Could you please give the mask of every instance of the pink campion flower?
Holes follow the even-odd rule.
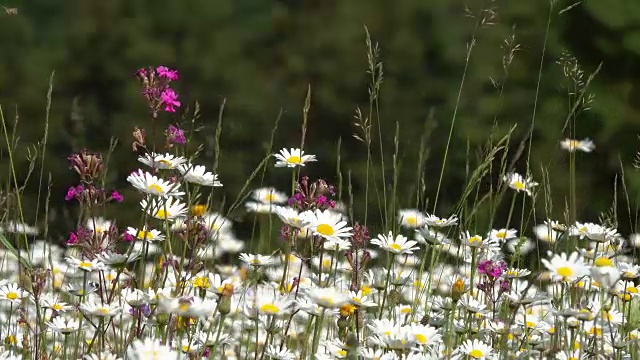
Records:
[[[124,198],[119,192],[114,190],[111,195],[110,199],[118,202],[121,203],[123,202]]]
[[[156,69],[156,73],[160,76],[158,77],[164,78],[171,81],[179,79],[178,78],[178,71],[176,70],[171,69],[165,66],[158,66]]]
[[[78,239],[77,235],[73,232],[71,232],[68,239],[66,244],[69,245],[75,245],[77,243]]]
[[[173,89],[166,87],[168,88],[164,89],[161,95],[161,102],[165,105],[165,109],[164,110],[168,112],[174,112],[177,110],[174,108],[182,106],[181,105],[181,103],[177,100],[178,96]]]
[[[75,198],[76,192],[76,188],[73,186],[71,186],[68,190],[66,195],[65,198],[66,201],[69,201]]]
[[[166,131],[165,131],[167,138],[168,143],[173,144],[182,144],[186,143],[186,139],[183,130],[173,125],[169,125]]]
[[[80,184],[80,185],[75,186],[71,186],[68,190],[66,195],[65,196],[65,200],[68,201],[75,199],[80,200],[84,191],[84,186]]]
[[[130,233],[125,232],[123,235],[124,240],[128,242],[134,241],[134,239],[133,235],[129,234]]]

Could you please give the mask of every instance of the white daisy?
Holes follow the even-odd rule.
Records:
[[[585,140],[569,139],[568,138],[563,140],[560,144],[562,149],[566,150],[570,152],[573,152],[577,150],[585,152],[592,152],[595,148],[595,144],[588,138],[583,139]]]
[[[177,352],[172,350],[170,347],[163,345],[157,340],[151,338],[147,338],[143,340],[136,339],[127,350],[127,358],[134,360],[158,359],[167,360],[178,360],[181,355]]]
[[[275,166],[278,167],[288,167],[305,166],[305,162],[310,162],[317,161],[315,155],[304,155],[304,151],[300,149],[296,148],[292,148],[288,149],[284,148],[279,151],[279,154],[274,154],[274,156],[277,160]]]
[[[98,271],[105,270],[106,268],[105,264],[97,259],[89,260],[84,259],[84,260],[69,256],[65,258],[68,264],[73,268],[78,269],[89,272],[94,271]]]
[[[185,181],[203,186],[209,186],[220,187],[224,185],[218,180],[218,175],[210,172],[207,172],[205,167],[201,165],[182,164],[177,167],[177,168],[183,176]]]
[[[161,241],[165,239],[164,235],[162,235],[160,231],[153,229],[147,229],[147,227],[144,227],[140,230],[132,227],[128,227],[126,233],[138,240],[143,240],[148,242]]]
[[[527,193],[528,195],[532,195],[531,189],[539,184],[534,181],[529,177],[525,178],[521,175],[517,173],[509,173],[502,178],[507,183],[509,187],[519,192],[523,191]]]
[[[328,240],[335,240],[341,238],[347,238],[353,235],[351,232],[352,228],[346,226],[347,222],[342,220],[342,215],[328,210],[323,211],[316,209],[315,213],[308,213],[308,219],[310,223],[309,228],[314,234]]]
[[[127,181],[132,184],[135,188],[143,193],[152,195],[165,197],[174,196],[179,196],[184,195],[184,192],[179,191],[180,183],[171,183],[147,172],[140,170],[132,173],[127,177]]]
[[[552,257],[551,260],[541,259],[541,261],[552,274],[555,280],[562,281],[574,281],[588,274],[589,272],[588,268],[583,262],[578,252],[573,252],[567,257],[566,253],[557,254]]]
[[[141,208],[151,216],[158,219],[165,220],[173,220],[179,217],[186,215],[188,209],[186,204],[182,203],[176,198],[169,197],[165,199],[154,198],[153,197],[149,203],[145,198],[140,202]]]
[[[290,207],[277,206],[274,211],[277,216],[286,224],[296,228],[301,229],[309,225],[308,216],[308,212],[304,212],[300,213],[296,210]]]
[[[138,161],[154,169],[173,169],[182,164],[186,163],[187,159],[179,156],[177,157],[169,153],[163,154],[150,153],[152,154],[146,154],[138,158]]]
[[[500,229],[498,230],[492,229],[489,234],[489,238],[492,239],[502,242],[515,238],[517,234],[517,230],[513,229]]]
[[[403,209],[398,211],[398,221],[400,225],[406,228],[412,229],[416,229],[421,228],[426,224],[425,219],[425,215],[420,211],[416,209]]]
[[[252,198],[257,201],[264,204],[282,204],[288,202],[288,196],[272,187],[267,187],[254,190],[252,194]]]
[[[1,287],[0,288],[0,300],[5,300],[14,303],[21,303],[22,299],[28,296],[28,293],[20,288],[16,283],[8,283]]]
[[[88,219],[85,224],[86,228],[92,231],[97,235],[100,235],[105,232],[109,232],[113,223],[109,220],[102,217],[94,217]]]
[[[83,303],[79,307],[81,311],[87,314],[96,316],[101,317],[108,317],[115,316],[122,313],[122,308],[115,304],[101,304],[92,300],[88,300]]]
[[[49,322],[46,322],[47,327],[54,332],[61,334],[67,335],[77,331],[80,329],[80,325],[79,321],[72,318],[56,317]]]
[[[402,254],[412,254],[414,250],[420,249],[416,245],[418,241],[409,240],[404,236],[400,234],[393,236],[392,232],[390,232],[386,235],[379,234],[377,239],[372,239],[369,243],[380,246],[384,250],[397,255]]]
[[[457,353],[463,354],[473,359],[482,359],[489,358],[493,350],[490,346],[476,339],[474,340],[467,340],[460,346],[456,350]]]
[[[457,216],[455,214],[446,219],[444,218],[440,218],[434,215],[430,214],[428,214],[425,220],[426,224],[430,226],[437,227],[446,227],[450,226],[455,225],[457,224],[458,220]]]

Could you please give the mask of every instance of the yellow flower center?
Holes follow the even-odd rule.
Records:
[[[106,315],[109,313],[109,309],[107,308],[102,307],[97,309],[97,313],[101,314]]]
[[[59,311],[63,310],[63,306],[59,304],[55,304],[51,306],[51,308],[57,311]]]
[[[403,307],[400,309],[400,313],[404,314],[408,314],[411,313],[411,307],[405,306],[407,307]]]
[[[564,278],[567,278],[573,275],[574,274],[573,270],[569,267],[565,266],[561,267],[560,267],[556,270],[557,274]]]
[[[196,278],[192,280],[193,286],[196,287],[206,289],[210,288],[210,286],[211,286],[208,278],[206,277],[196,277]]]
[[[302,161],[301,157],[297,156],[291,156],[287,158],[287,162],[293,164],[301,164],[302,162]]]
[[[453,283],[452,288],[452,292],[459,294],[461,294],[464,290],[465,285],[463,280],[461,278],[457,278],[455,282]]]
[[[473,236],[468,239],[469,243],[473,244],[477,243],[481,243],[482,241],[482,239],[478,236]],[[505,234],[502,236],[500,236],[500,232],[498,236],[498,237],[503,237],[507,234]]]
[[[275,195],[272,193],[268,193],[270,194],[265,195],[264,201],[268,203],[275,201]]]
[[[166,219],[171,216],[170,215],[169,211],[165,211],[164,209],[160,209],[155,213],[155,217],[158,218],[162,219]]]
[[[340,314],[345,317],[352,315],[355,312],[356,308],[354,305],[350,304],[347,304],[340,307]]]
[[[144,231],[140,230],[139,232],[138,230],[136,237],[141,240],[149,239],[153,237],[152,233],[148,231]]]
[[[474,358],[481,358],[485,355],[484,354],[481,350],[477,349],[473,349],[473,350],[469,352],[469,356],[473,357]]]
[[[10,292],[5,296],[10,300],[14,300],[18,298],[18,294],[14,292]]]
[[[266,313],[272,314],[276,314],[280,312],[280,311],[279,307],[274,304],[270,303],[269,304],[265,304],[260,307],[260,311]]]
[[[190,306],[190,303],[186,302],[185,303],[181,303],[178,308],[179,308],[180,311],[184,312],[188,310]]]
[[[524,190],[525,188],[525,184],[520,181],[514,181],[512,185],[516,190]]]
[[[416,226],[417,224],[417,218],[414,216],[410,216],[405,218],[406,223],[411,226]]]
[[[632,293],[638,293],[638,289],[635,287],[627,287],[626,290],[627,292]]]
[[[90,268],[92,267],[92,263],[91,262],[81,261],[78,265],[78,267],[85,268]]]
[[[403,248],[399,245],[400,244],[394,243],[390,245],[390,248],[396,251],[399,251]]]
[[[164,194],[164,190],[158,185],[156,184],[152,184],[147,187],[147,189],[148,191],[157,193],[162,194]]]
[[[507,234],[507,232],[505,231],[499,231],[496,235],[496,237],[501,238],[506,238]]]
[[[416,334],[415,337],[416,341],[421,344],[426,344],[428,340],[426,336],[422,334]]]
[[[369,287],[365,285],[362,285],[360,289],[361,290],[363,295],[367,295],[371,293],[372,291],[373,290]]]
[[[332,226],[327,224],[321,224],[317,226],[316,231],[322,235],[329,236],[333,235],[335,232]]]
[[[536,323],[531,321],[527,321],[526,324],[527,327],[530,328],[534,328],[536,327]]]
[[[612,260],[606,257],[599,257],[594,261],[594,265],[598,267],[612,267],[614,264]]]
[[[191,207],[191,214],[195,216],[201,216],[205,213],[207,209],[206,205],[205,205],[199,204],[201,205],[195,205]]]
[[[168,160],[163,159],[159,160],[157,162],[164,165],[168,167],[172,167],[172,163]]]

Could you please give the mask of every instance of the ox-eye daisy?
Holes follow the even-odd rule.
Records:
[[[267,187],[254,190],[252,194],[252,198],[257,201],[264,204],[282,204],[288,202],[288,196],[272,187]]]
[[[14,303],[20,303],[23,298],[28,296],[28,293],[23,290],[15,283],[10,283],[0,287],[0,300],[5,300]]]
[[[186,163],[188,161],[183,157],[177,157],[168,153],[162,154],[150,153],[152,154],[146,154],[138,158],[138,161],[154,169],[173,169],[182,164]]]
[[[184,215],[187,213],[187,205],[172,197],[161,200],[154,198],[149,202],[144,198],[140,203],[141,207],[152,217],[163,220],[171,220]]]
[[[573,152],[577,150],[585,152],[592,152],[595,148],[595,144],[588,138],[583,139],[585,140],[569,139],[568,138],[563,140],[560,144],[562,149],[566,150],[570,152]]]
[[[130,235],[134,238],[138,240],[143,240],[148,242],[161,241],[165,239],[164,235],[162,235],[160,231],[153,229],[148,229],[147,227],[143,227],[141,230],[132,227],[128,227],[126,233]]]
[[[171,196],[179,196],[184,195],[184,192],[179,191],[180,185],[179,183],[171,183],[147,172],[143,172],[141,169],[132,173],[127,177],[127,181],[133,185],[138,190],[146,194],[166,197]]]
[[[525,191],[528,195],[532,195],[531,189],[539,184],[534,181],[529,177],[525,178],[521,175],[517,173],[509,173],[502,178],[508,186],[514,190],[518,192]]]
[[[456,225],[458,221],[457,215],[453,215],[448,218],[440,218],[434,215],[430,214],[426,217],[425,221],[427,225],[435,227],[445,227],[449,226]]]
[[[218,175],[210,172],[207,172],[205,167],[201,165],[184,164],[177,167],[177,168],[183,176],[184,180],[188,182],[203,186],[209,186],[220,187],[224,185],[218,180]]]
[[[127,348],[127,358],[136,359],[136,360],[149,359],[178,360],[180,356],[179,352],[174,351],[169,347],[161,344],[158,340],[147,338],[144,340],[136,340]]]
[[[105,264],[97,259],[89,260],[84,259],[84,260],[73,257],[66,257],[67,262],[72,268],[83,270],[88,272],[95,271],[105,270],[106,268]]]
[[[244,262],[249,265],[256,267],[263,266],[269,266],[274,265],[278,263],[278,259],[274,257],[257,254],[253,254],[241,253],[239,256],[240,260]]]
[[[300,213],[296,210],[290,207],[277,206],[274,210],[275,214],[286,224],[296,228],[301,229],[309,225],[308,216],[308,212],[304,212]]]
[[[394,254],[412,254],[414,250],[420,249],[416,245],[418,241],[409,240],[404,236],[400,234],[393,236],[392,232],[389,232],[387,236],[379,234],[377,239],[371,240],[371,244],[374,244],[379,246],[384,250]]]
[[[551,260],[541,259],[541,260],[544,265],[552,274],[554,279],[560,281],[573,281],[588,274],[588,268],[583,262],[578,252],[573,252],[567,257],[566,253],[557,254],[552,257]]]
[[[346,227],[347,223],[342,220],[342,215],[328,210],[321,211],[316,209],[315,213],[308,213],[308,219],[310,223],[309,228],[314,234],[328,240],[335,240],[341,238],[346,238],[352,236],[351,227]]]
[[[300,149],[296,148],[292,148],[288,149],[284,148],[279,151],[279,153],[274,155],[277,160],[275,167],[288,167],[305,166],[305,162],[311,162],[316,161],[315,155],[304,155],[304,151]]]
[[[425,215],[417,209],[403,209],[398,211],[398,221],[401,226],[411,229],[416,229],[421,228],[427,223],[425,222],[426,218]]]
[[[455,351],[464,356],[465,355],[470,358],[475,359],[483,359],[488,358],[493,350],[490,346],[476,339],[477,340],[467,340],[460,346]]]
[[[308,298],[319,306],[326,308],[332,308],[336,309],[350,302],[348,294],[339,291],[332,287],[324,287],[326,288],[315,287],[315,288],[306,289],[305,293]]]

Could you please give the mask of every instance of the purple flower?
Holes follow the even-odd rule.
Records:
[[[68,190],[66,196],[65,195],[65,200],[68,201],[75,198],[76,192],[76,188],[73,186],[71,186]]]
[[[161,101],[165,106],[165,111],[170,112],[174,112],[177,110],[174,108],[182,106],[181,105],[181,103],[177,100],[178,96],[173,89],[167,87],[163,91],[161,95]]]
[[[74,186],[76,187],[72,186],[68,189],[65,199],[67,201],[69,201],[73,199],[80,199],[84,190],[84,186],[80,184],[81,185]]]
[[[122,203],[124,199],[124,198],[119,192],[114,190],[111,195],[111,199],[116,201],[120,203]]]
[[[186,143],[186,139],[184,135],[184,131],[181,129],[173,125],[169,125],[166,131],[166,134],[168,142],[174,144],[182,144]]]
[[[78,236],[73,232],[71,232],[69,236],[69,238],[67,242],[67,245],[72,245],[76,244],[78,240]]]
[[[133,235],[129,234],[130,233],[125,232],[123,235],[124,240],[128,242],[134,241],[134,239]]]
[[[171,81],[179,79],[178,78],[178,72],[177,70],[169,69],[168,67],[162,66],[157,66],[156,71],[159,76],[159,77],[164,78]]]

